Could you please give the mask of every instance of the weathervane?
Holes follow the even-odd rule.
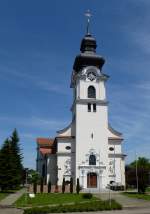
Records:
[[[87,18],[87,26],[86,31],[87,35],[90,35],[89,29],[90,23],[90,19],[92,16],[91,12],[89,11],[91,10],[87,10],[85,14],[85,15]]]

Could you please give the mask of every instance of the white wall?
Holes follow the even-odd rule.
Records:
[[[100,155],[101,161],[107,166],[108,164],[108,118],[107,105],[101,104],[96,102],[96,100],[106,100],[105,93],[104,81],[101,80],[96,82],[84,80],[80,80],[78,81],[77,90],[77,97],[81,99],[85,99],[92,100],[87,98],[87,90],[90,85],[94,86],[96,90],[96,98],[95,102],[97,107],[97,111],[95,112],[88,112],[88,108],[87,103],[80,103],[80,99],[79,101],[76,105],[75,109],[76,117],[76,178],[79,177],[80,172],[79,171],[78,167],[84,160],[85,155],[88,153],[91,148],[94,148]],[[104,176],[103,181],[103,186],[106,186],[108,183],[108,167],[106,167],[106,170],[104,170],[103,175]],[[92,133],[93,135],[93,140],[92,137]]]
[[[57,158],[56,154],[51,154],[48,156],[47,163],[47,184],[50,180],[51,182],[52,185],[56,185],[57,181]]]

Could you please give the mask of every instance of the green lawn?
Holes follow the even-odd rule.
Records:
[[[82,196],[82,194],[76,195],[78,194],[74,194],[66,193],[65,194],[59,193],[51,193],[49,194],[45,193],[41,194],[39,193],[37,194],[36,194],[35,198],[30,198],[26,195],[25,194],[18,199],[15,203],[14,205],[17,207],[35,206],[40,205],[47,205],[58,204],[73,203],[77,203],[89,201],[93,201],[98,200],[98,199],[94,197],[90,199],[84,199]]]
[[[8,197],[8,193],[6,193],[0,192],[0,201],[6,197],[7,195]]]
[[[124,192],[123,194],[131,198],[136,198],[146,200],[150,200],[150,195],[148,194],[140,194],[132,192],[128,193],[129,192]]]
[[[95,211],[112,210],[118,210],[122,209],[122,206],[115,201],[113,200],[111,201],[111,205],[109,201],[104,201],[98,200],[100,201],[91,201],[83,203],[70,204],[64,205],[49,206],[39,207],[35,207],[29,208],[24,210],[24,214],[37,214],[41,213],[45,214],[52,213],[63,213],[84,212]]]

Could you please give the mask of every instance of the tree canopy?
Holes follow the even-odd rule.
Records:
[[[150,176],[150,163],[149,159],[148,159],[144,157],[139,157],[138,160],[133,161],[132,163],[126,166],[126,181],[127,185],[133,186],[137,188],[139,193],[144,193],[150,181],[149,182]]]
[[[22,183],[22,175],[23,169],[22,160],[23,158],[20,147],[18,134],[16,129],[15,129],[9,139],[7,138],[4,142],[0,150],[0,187],[2,190],[15,189]]]

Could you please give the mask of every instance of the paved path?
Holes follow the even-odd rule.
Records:
[[[0,201],[0,207],[7,207],[8,205],[8,207],[12,205],[16,200],[22,196],[22,194],[24,194],[26,190],[26,188],[25,190],[24,188],[20,190],[15,193],[12,193],[7,196],[7,197]]]
[[[23,214],[23,210],[14,208],[0,208],[0,214]]]
[[[120,193],[112,192],[111,192],[110,196],[109,193],[106,193],[96,194],[96,196],[101,198],[101,199],[105,200],[109,199],[109,197],[113,198],[114,199],[124,207],[122,208],[149,208],[149,214],[150,214],[150,201],[142,200],[143,199],[130,198]]]
[[[82,213],[83,214],[150,214],[150,209],[143,208],[143,209],[126,210],[114,211],[108,211],[92,212],[82,212]],[[23,210],[21,210],[13,208],[8,208],[10,209],[6,208],[8,209],[0,209],[0,214],[23,214]],[[80,213],[78,213],[77,212],[74,214],[82,214]],[[69,213],[67,214],[71,214],[73,213]]]

